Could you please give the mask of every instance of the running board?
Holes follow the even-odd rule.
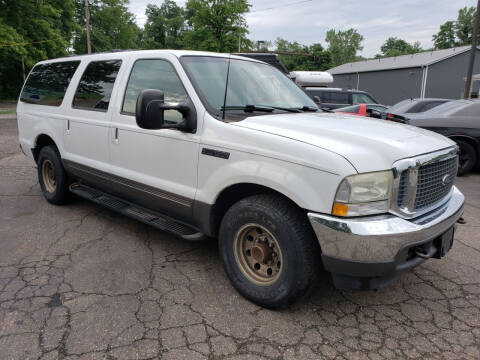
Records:
[[[110,209],[166,232],[176,235],[186,240],[193,241],[203,240],[204,234],[193,228],[187,225],[155,212],[133,204],[129,202],[80,183],[73,183],[68,189],[76,195],[104,206]]]

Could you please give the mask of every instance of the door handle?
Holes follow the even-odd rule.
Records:
[[[70,133],[70,120],[67,120],[66,134],[69,135]]]
[[[117,144],[118,144],[119,140],[119,130],[118,128],[114,128],[113,138],[113,142]]]

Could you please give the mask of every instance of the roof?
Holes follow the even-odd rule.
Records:
[[[332,75],[339,74],[375,71],[405,68],[420,67],[430,65],[448,58],[465,52],[469,50],[472,46],[463,46],[461,47],[423,52],[410,55],[406,55],[393,57],[374,59],[348,63],[338,66],[328,70]]]
[[[209,56],[226,58],[230,57],[233,59],[246,59],[246,56],[237,56],[234,54],[201,51],[185,50],[166,50],[160,49],[158,50],[125,50],[119,51],[101,52],[89,54],[76,55],[40,61],[39,64],[63,61],[68,61],[79,60],[86,58],[93,60],[123,59],[133,55],[141,54],[148,57],[152,56],[156,56],[164,54],[170,54],[177,57],[192,55],[195,56]],[[251,61],[260,62],[259,60],[249,58]]]

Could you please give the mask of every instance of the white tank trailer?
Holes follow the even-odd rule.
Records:
[[[327,87],[333,83],[333,77],[330,73],[326,72],[316,71],[294,71],[290,73],[290,77],[299,85],[303,87]]]

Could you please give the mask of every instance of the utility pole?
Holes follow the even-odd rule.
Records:
[[[239,33],[238,38],[238,52],[241,52],[241,36]]]
[[[88,0],[85,0],[85,9],[86,27],[86,31],[87,49],[87,53],[90,54],[91,54],[91,48],[90,29],[90,20],[89,7]]]
[[[479,23],[480,13],[479,15],[480,5],[480,0],[478,0],[477,6],[476,15],[474,22],[472,38],[472,45],[470,55],[469,67],[468,67],[465,87],[464,96],[465,99],[469,99],[471,97],[472,83],[473,69],[475,60],[475,56],[477,47],[477,43]]]

